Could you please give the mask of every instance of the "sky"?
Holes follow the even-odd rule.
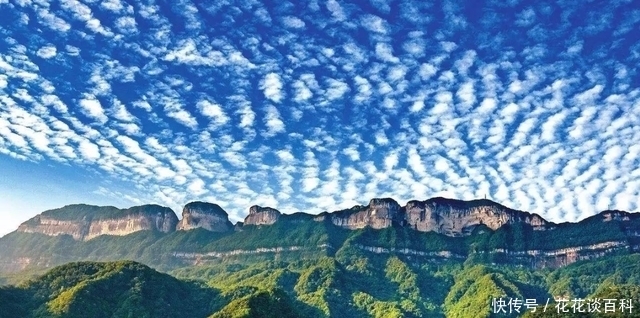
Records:
[[[153,202],[171,207],[180,215],[181,207],[191,200],[217,202],[235,222],[245,217],[251,205],[271,206],[285,213],[331,211],[366,203],[373,197],[392,197],[400,203],[440,196],[467,200],[486,197],[510,207],[537,213],[550,221],[577,221],[606,209],[640,210],[640,7],[632,1],[336,1],[243,1],[0,0],[0,236],[15,229],[20,223],[47,209],[78,203],[126,207]]]

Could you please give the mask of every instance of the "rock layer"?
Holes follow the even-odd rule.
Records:
[[[71,205],[58,209],[46,211],[20,225],[17,231],[27,233],[38,233],[51,236],[70,235],[76,240],[88,240],[101,235],[112,235],[121,236],[144,230],[153,230],[167,233],[174,231],[178,220],[174,212],[169,208],[156,205],[147,205],[134,207],[126,209],[119,209],[112,207],[99,207],[87,205]]]
[[[270,225],[276,222],[280,218],[281,214],[278,210],[268,207],[263,207],[256,205],[250,207],[249,212],[244,221],[244,225]]]
[[[198,228],[202,228],[214,232],[226,232],[233,229],[233,224],[228,220],[228,215],[221,207],[215,204],[197,201],[189,203],[183,208],[182,217],[177,226],[177,230],[188,230]]]
[[[405,218],[407,225],[419,231],[426,232],[432,231],[450,236],[460,236],[470,234],[478,225],[484,225],[495,230],[506,224],[525,223],[530,225],[539,230],[545,229],[548,222],[538,215],[510,209],[489,200],[462,201],[442,198],[434,198],[426,201],[409,201],[405,207]]]
[[[386,228],[396,224],[409,227],[422,232],[435,232],[451,236],[462,236],[470,234],[477,226],[484,225],[494,230],[506,224],[525,223],[538,230],[546,229],[549,223],[538,215],[510,209],[489,200],[462,201],[442,198],[435,198],[424,201],[410,201],[402,208],[395,200],[388,198],[372,199],[367,206],[356,206],[351,209],[322,214],[317,220],[321,220],[328,215],[334,225],[350,229],[356,229],[370,227],[377,229]]]
[[[351,229],[359,229],[369,226],[376,229],[390,227],[394,221],[397,221],[400,216],[401,208],[397,202],[389,198],[384,198],[380,199],[371,199],[368,206],[357,206],[349,210],[345,210],[331,213],[331,222],[335,225]]]

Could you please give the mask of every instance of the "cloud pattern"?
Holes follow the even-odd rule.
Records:
[[[584,2],[564,1],[486,1],[481,4],[452,1],[246,1],[0,0],[0,149],[1,157],[69,165],[129,184],[96,184],[95,193],[127,199],[133,203],[157,202],[177,208],[188,200],[200,199],[220,203],[237,221],[251,204],[274,206],[285,212],[333,210],[367,202],[368,198],[388,196],[403,201],[439,196],[468,199],[486,196],[509,206],[541,214],[552,221],[576,221],[605,209],[638,210],[640,200],[640,37],[640,12],[631,1]]]

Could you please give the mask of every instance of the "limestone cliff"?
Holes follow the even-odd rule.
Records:
[[[244,221],[244,225],[269,225],[274,223],[280,218],[281,214],[278,210],[268,207],[263,207],[255,205],[249,208],[249,213]]]
[[[79,204],[77,205],[70,205],[57,209],[45,211],[20,225],[17,231],[27,233],[41,233],[49,236],[70,235],[76,240],[89,240],[101,235],[114,235],[121,236],[144,230],[153,230],[163,232],[174,232],[178,220],[174,212],[169,208],[156,205],[146,205],[122,209],[111,207],[102,207]]]
[[[458,236],[470,234],[476,226],[483,225],[495,230],[506,224],[521,223],[530,224],[534,229],[543,230],[549,223],[538,215],[511,209],[489,200],[462,201],[443,198],[435,198],[424,201],[409,201],[404,208],[406,224],[416,230],[424,232],[432,231],[450,236]]]
[[[181,219],[177,226],[177,230],[188,230],[196,228],[202,228],[214,232],[226,232],[233,229],[233,224],[229,221],[227,213],[219,206],[215,204],[197,201],[189,203],[184,206]]]
[[[403,226],[407,226],[422,232],[435,232],[451,236],[461,236],[470,234],[478,225],[485,225],[494,230],[506,224],[519,223],[519,222],[528,224],[539,230],[545,229],[550,224],[538,215],[507,208],[490,200],[463,201],[441,198],[435,198],[424,201],[410,201],[402,208],[395,200],[388,198],[381,199],[372,199],[367,206],[356,206],[350,209],[320,215],[317,220],[321,220],[328,216],[335,225],[351,229],[363,228],[368,226],[377,229],[390,227],[393,223]]]
[[[359,229],[369,226],[376,229],[390,227],[394,221],[396,221],[401,217],[400,213],[401,207],[395,200],[388,198],[383,198],[381,199],[372,199],[367,206],[357,206],[351,209],[339,211],[331,213],[331,222],[335,225],[351,229]]]
[[[587,260],[598,258],[609,254],[625,252],[633,249],[635,246],[630,246],[627,241],[607,241],[588,245],[574,246],[550,250],[520,250],[520,251],[504,249],[496,249],[488,251],[479,251],[475,254],[489,254],[502,256],[502,259],[511,264],[523,265],[527,267],[536,269],[551,268],[553,269],[569,265],[578,261]]]

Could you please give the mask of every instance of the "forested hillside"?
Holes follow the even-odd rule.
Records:
[[[335,257],[322,257],[313,261],[269,261],[246,264],[232,263],[181,268],[170,273],[175,277],[156,271],[142,264],[126,261],[101,263],[91,262],[72,263],[54,268],[43,275],[16,285],[0,287],[0,317],[335,317],[493,317],[492,299],[499,298],[535,299],[540,306],[551,299],[547,312],[520,310],[523,317],[567,317],[567,313],[559,316],[553,302],[560,297],[574,299],[610,298],[631,300],[634,308],[640,308],[640,258],[638,254],[608,257],[594,261],[581,262],[556,270],[531,270],[520,267],[454,263],[423,263],[410,258],[342,251]],[[617,315],[592,315],[587,317],[634,317],[633,313],[619,311]]]

